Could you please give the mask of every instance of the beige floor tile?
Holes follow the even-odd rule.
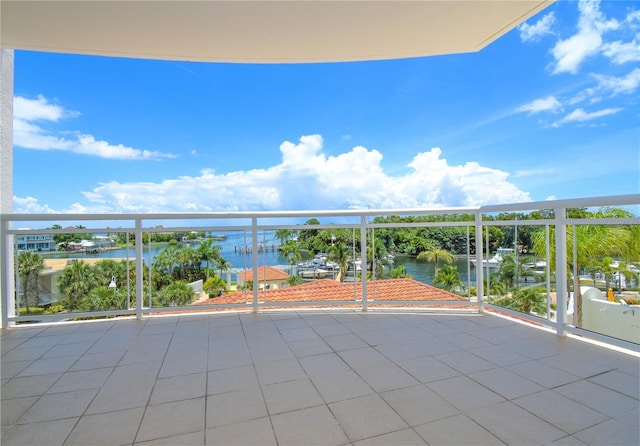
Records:
[[[17,375],[29,365],[34,361],[32,360],[17,361],[11,362],[7,362],[0,358],[0,376],[3,380],[7,380]]]
[[[5,446],[61,446],[76,423],[78,418],[68,418],[66,419],[56,420],[24,425],[15,426],[6,432],[2,438],[2,445]]]
[[[380,395],[403,419],[409,426],[415,426],[461,413],[453,406],[434,392],[423,385],[419,385],[402,389],[385,392]]]
[[[531,361],[512,365],[506,367],[506,369],[513,372],[549,389],[553,388],[579,380],[579,377],[546,364],[539,361]]]
[[[255,370],[253,366],[245,366],[212,371],[208,372],[207,385],[207,394],[209,395],[228,392],[238,390],[255,387],[259,385]]]
[[[310,356],[327,353],[331,353],[333,351],[329,346],[323,339],[319,337],[314,338],[294,341],[288,342],[288,346],[295,356],[299,358],[307,356]]]
[[[393,363],[386,363],[357,369],[356,371],[363,380],[377,392],[382,392],[412,386],[420,383],[397,365]]]
[[[335,352],[354,349],[368,347],[368,345],[361,338],[356,335],[352,333],[333,336],[328,336],[324,337],[325,341]]]
[[[394,411],[384,400],[377,395],[366,396],[338,402],[330,404],[329,407],[342,427],[345,431],[351,441],[355,441],[407,428],[408,426]]]
[[[277,415],[271,417],[277,441],[279,446],[294,445],[340,445],[348,443],[348,439],[340,425],[325,405],[285,413]]]
[[[266,385],[303,378],[306,376],[304,371],[296,359],[277,360],[266,362],[256,363],[255,366],[256,372],[261,385]]]
[[[499,345],[491,345],[472,349],[474,354],[498,366],[506,366],[523,362],[530,361],[530,359],[525,356],[507,349],[503,346]]]
[[[116,350],[100,353],[88,353],[83,355],[69,370],[74,371],[96,369],[116,366],[125,354],[127,350]]]
[[[590,381],[613,390],[617,391],[637,400],[640,399],[640,386],[638,383],[638,379],[634,376],[614,370],[600,375],[589,378]]]
[[[271,423],[268,417],[251,420],[230,425],[207,429],[205,433],[205,445],[211,445],[242,446],[275,446],[279,444],[276,441]]]
[[[207,370],[209,371],[223,369],[252,365],[252,359],[248,348],[246,346],[242,347],[232,347],[221,349],[209,349]]]
[[[608,419],[608,417],[568,398],[550,390],[541,392],[513,400],[513,402],[521,407],[554,425],[569,434],[574,434],[579,431],[600,423]]]
[[[50,387],[47,393],[57,393],[85,389],[100,388],[104,383],[112,372],[113,368],[106,368],[69,372],[66,373]]]
[[[463,414],[462,414],[420,425],[414,428],[417,433],[431,446],[462,446],[466,445],[470,446],[485,445],[503,445],[504,443],[481,426]]]
[[[348,370],[330,374],[314,376],[310,378],[326,403],[330,403],[372,394],[374,390],[352,370]]]
[[[402,430],[370,438],[354,442],[353,445],[356,446],[417,446],[428,445],[413,429],[404,429]]]
[[[38,375],[13,378],[3,385],[0,391],[1,400],[19,398],[30,396],[39,396],[47,392],[50,387],[64,375],[61,373],[56,373],[52,374]]]
[[[132,444],[135,437],[144,413],[144,408],[138,408],[96,415],[88,415],[81,417],[65,443],[65,446],[104,445],[106,446]]]
[[[430,383],[426,385],[451,404],[462,411],[489,406],[506,400],[498,394],[490,390],[465,376],[455,377]]]
[[[205,431],[199,431],[175,436],[141,442],[136,442],[135,445],[156,446],[201,446],[205,444]]]
[[[38,399],[37,395],[31,397],[27,397],[12,399],[2,400],[0,404],[0,408],[1,424],[3,431],[7,428],[17,424],[18,421]]]
[[[473,410],[466,413],[470,418],[507,444],[545,444],[557,440],[566,436],[567,434],[561,430],[514,404],[510,402],[505,402],[491,406]]]
[[[18,421],[19,424],[27,424],[81,416],[85,411],[97,393],[97,389],[87,389],[61,393],[47,394],[41,397]]]
[[[455,351],[434,356],[440,361],[462,374],[467,374],[492,369],[496,367],[494,364],[468,351]]]
[[[153,387],[154,381],[145,377],[140,378],[135,376],[127,378],[120,377],[114,378],[112,375],[104,384],[87,410],[87,414],[94,414],[143,407],[148,403]]]
[[[70,343],[58,344],[54,346],[43,355],[42,359],[61,357],[72,356],[79,356],[87,352],[94,342],[81,342],[79,343]]]
[[[339,356],[352,368],[356,368],[372,366],[382,364],[389,362],[389,359],[372,347],[364,347],[366,348],[355,349],[339,352]]]
[[[156,405],[147,407],[136,440],[137,442],[180,435],[204,430],[205,422],[205,398],[198,398],[196,399],[186,400]]]
[[[468,375],[470,378],[492,390],[507,399],[512,399],[544,390],[543,387],[521,376],[503,368],[498,368]]]
[[[638,407],[639,401],[619,393],[588,381],[582,380],[577,382],[571,383],[554,389],[554,391],[610,417],[615,417],[623,414],[628,411]]]
[[[260,387],[254,387],[215,395],[208,395],[206,403],[206,429],[234,424],[254,419],[266,417],[268,414],[262,391]]]
[[[611,419],[573,435],[588,445],[636,445],[640,444],[640,431],[638,428],[638,424],[622,423],[614,419]]]
[[[64,372],[70,368],[77,360],[80,356],[64,356],[66,357],[61,357],[36,360],[16,376],[21,377],[57,373]]]
[[[323,400],[311,382],[308,378],[297,380],[263,386],[264,398],[270,415],[272,415],[289,411],[294,410],[307,408],[324,404]]]
[[[436,358],[425,356],[426,357],[414,358],[401,361],[397,364],[422,383],[427,383],[461,375],[460,373]]]
[[[345,363],[341,357],[337,354],[332,352],[333,353],[328,353],[311,356],[307,356],[298,359],[300,363],[307,375],[312,376],[331,374],[341,371],[345,371],[350,370],[349,365]]]
[[[168,378],[160,378],[156,380],[149,403],[151,405],[201,397],[206,395],[206,374],[205,372],[188,375],[181,375]]]

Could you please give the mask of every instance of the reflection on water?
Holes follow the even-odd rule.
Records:
[[[250,269],[252,265],[252,253],[245,253],[246,248],[251,245],[251,233],[247,231],[224,232],[226,239],[214,242],[219,246],[222,256],[231,264],[232,280],[235,280],[235,271],[242,269]],[[289,261],[276,249],[279,244],[279,240],[275,238],[273,231],[267,231],[259,233],[258,242],[261,247],[267,247],[258,251],[258,264],[279,267],[290,273]],[[395,257],[393,267],[404,266],[406,270],[415,280],[432,285],[435,272],[435,264],[423,260],[419,261],[411,257]],[[131,247],[96,253],[55,253],[54,256],[58,258],[104,258],[135,259],[135,247]],[[142,250],[145,262],[149,262],[149,256],[152,260],[156,255],[171,245],[168,244],[158,244],[150,247],[146,246]],[[468,263],[466,259],[456,259],[453,265],[457,267],[464,286],[468,288]],[[472,279],[471,286],[475,283],[475,270],[471,269],[471,275]],[[200,243],[192,243],[188,245],[196,249]],[[303,254],[303,261],[312,256]],[[177,246],[185,246],[184,243]]]

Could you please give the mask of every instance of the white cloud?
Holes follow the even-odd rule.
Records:
[[[560,120],[553,123],[552,126],[557,127],[570,122],[584,122],[599,118],[605,116],[611,115],[617,113],[623,109],[621,108],[610,108],[604,109],[594,112],[589,113],[585,111],[582,108],[578,108]]]
[[[514,178],[521,178],[534,176],[545,175],[549,175],[554,173],[554,169],[532,169],[528,170],[516,170],[513,175]]]
[[[616,41],[609,43],[603,45],[603,54],[610,59],[615,64],[620,65],[629,62],[636,62],[640,61],[640,44],[638,40],[640,40],[637,35],[636,38],[629,42]]]
[[[212,170],[204,170],[197,176],[186,176],[169,179],[156,183],[142,182],[121,183],[116,181],[101,184],[83,195],[89,203],[74,205],[75,212],[82,208],[88,212],[178,212],[345,209],[368,208],[393,208],[467,206],[495,203],[531,201],[529,195],[509,182],[509,173],[471,162],[460,165],[451,165],[443,158],[441,149],[437,148],[417,154],[409,164],[410,172],[400,176],[391,176],[384,172],[381,163],[384,156],[378,151],[359,146],[336,156],[327,156],[322,152],[323,144],[321,135],[309,135],[301,137],[298,143],[286,141],[281,144],[282,162],[268,168],[217,174]],[[37,209],[38,203],[15,199],[15,209]]]
[[[640,68],[636,68],[627,75],[622,77],[608,76],[606,75],[594,74],[591,76],[599,82],[596,90],[607,93],[613,96],[620,94],[630,94],[635,92],[640,86]]]
[[[525,104],[521,106],[516,109],[517,112],[528,112],[533,114],[545,111],[556,113],[562,110],[562,105],[560,101],[554,96],[550,96],[541,99],[537,99],[529,103]]]
[[[526,22],[519,26],[521,40],[525,42],[532,41],[538,41],[542,36],[546,35],[553,34],[552,27],[555,23],[556,20],[554,12],[545,15],[533,25],[530,25]]]
[[[79,132],[53,131],[42,128],[37,122],[42,121],[57,123],[62,119],[78,116],[77,112],[67,110],[57,104],[52,104],[44,97],[39,95],[37,99],[30,99],[18,96],[14,98],[14,145],[25,149],[46,150],[60,150],[85,155],[111,159],[136,160],[156,160],[176,157],[176,155],[143,149],[137,149],[120,144],[112,144],[106,141],[96,140],[94,136]]]
[[[576,74],[580,66],[586,59],[599,53],[603,50],[603,40],[602,35],[607,31],[618,29],[621,23],[614,19],[607,20],[599,9],[600,1],[589,1],[581,0],[578,4],[580,16],[578,23],[578,32],[566,39],[558,41],[551,51],[555,59],[556,64],[553,70],[554,74],[566,72]]]

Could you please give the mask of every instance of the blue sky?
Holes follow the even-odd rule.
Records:
[[[461,206],[638,193],[640,189],[640,9],[637,2],[617,1],[587,2],[559,1],[477,53],[386,61],[286,65],[216,64],[114,58],[16,51],[14,91],[14,212],[146,212],[438,207]]]

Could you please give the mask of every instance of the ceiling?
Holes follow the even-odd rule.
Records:
[[[251,1],[164,1],[152,0],[130,1],[61,1],[1,0],[0,4],[1,24],[0,41],[2,48],[141,58],[198,61],[256,63],[296,63],[392,59],[478,51],[514,27],[551,4],[552,0],[516,0],[343,1],[283,1],[273,0]]]

